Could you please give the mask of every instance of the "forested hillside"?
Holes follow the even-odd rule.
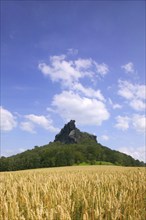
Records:
[[[7,158],[3,157],[0,160],[0,171],[11,171],[29,169],[47,167],[54,167],[65,166],[78,165],[82,163],[94,165],[95,164],[109,164],[125,166],[145,166],[144,162],[141,162],[132,158],[132,157],[120,152],[113,150],[98,143],[96,139],[96,136],[83,132],[76,128],[75,121],[71,120],[68,124],[65,125],[63,129],[61,129],[60,133],[56,135],[54,142],[48,144],[40,147],[36,146],[32,150],[28,150],[20,154],[15,155]]]
[[[91,141],[87,142],[89,143],[71,144],[63,144],[59,142],[51,143],[42,147],[39,147],[35,146],[35,148],[31,150],[28,150],[20,154],[13,156],[7,158],[3,157],[0,160],[0,171],[20,170],[46,167],[69,166],[76,164],[81,164],[79,163],[85,162],[91,164],[96,164],[97,161],[104,161],[109,162],[116,165],[129,166],[144,166],[144,163],[134,159],[132,157],[114,150],[112,150],[99,144],[97,144]]]

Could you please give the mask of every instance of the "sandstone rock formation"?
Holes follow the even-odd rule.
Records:
[[[95,135],[91,135],[91,134],[85,132],[81,132],[78,128],[76,128],[75,124],[75,120],[71,120],[69,123],[65,124],[65,126],[61,129],[60,133],[55,136],[55,138],[54,142],[57,142],[58,141],[65,144],[79,143],[88,139],[88,140],[92,140],[96,142],[97,142],[96,137]]]

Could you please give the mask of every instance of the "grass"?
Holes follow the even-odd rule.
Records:
[[[83,166],[96,165],[115,165],[113,163],[104,161],[94,161],[90,162],[89,163],[87,162],[83,162],[78,164],[74,164],[74,166]]]
[[[0,173],[0,219],[5,220],[145,220],[145,168],[109,166],[103,165],[105,166],[75,166],[69,167],[51,168],[31,170],[11,172],[4,172]]]

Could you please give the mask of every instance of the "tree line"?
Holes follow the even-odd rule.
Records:
[[[41,147],[35,146],[34,149],[25,151],[25,152],[9,157],[1,157],[0,162],[0,171],[12,171],[30,169],[39,168],[52,167],[67,166],[78,165],[82,163],[92,164],[93,165],[100,161],[104,161],[114,165],[127,166],[145,166],[144,162],[140,162],[139,160],[136,160],[130,156],[120,152],[116,151],[104,146],[91,140],[86,140],[79,144],[65,144],[58,142],[53,142],[47,145]]]

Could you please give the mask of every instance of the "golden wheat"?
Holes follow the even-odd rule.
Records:
[[[71,167],[53,168],[32,170],[12,172],[4,172],[0,173],[0,219],[5,220],[145,220],[145,172],[144,168],[130,168],[106,166],[91,166],[81,167]]]

